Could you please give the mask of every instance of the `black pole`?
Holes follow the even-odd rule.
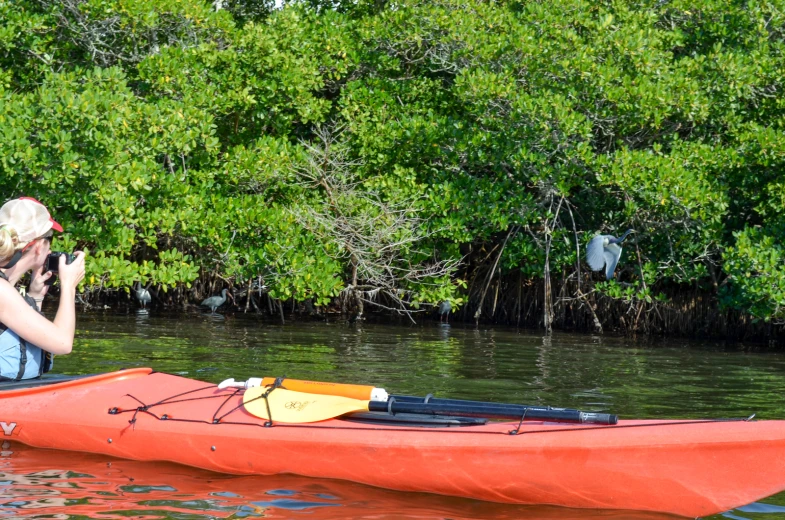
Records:
[[[482,406],[490,404],[502,407],[508,407],[516,411],[522,408],[553,409],[552,407],[536,405],[497,403],[486,401],[479,401],[456,399],[436,398],[431,395],[426,397],[399,395],[390,396],[399,402],[414,403],[450,404],[459,405]],[[570,408],[555,408],[559,410],[577,410]]]
[[[586,412],[578,410],[491,403],[445,399],[431,399],[427,403],[421,398],[409,398],[405,396],[400,400],[395,395],[387,402],[369,401],[369,410],[378,412],[409,413],[432,415],[475,417],[481,417],[494,419],[527,420],[538,420],[579,424],[595,424],[610,425],[617,424],[619,418],[613,414]]]

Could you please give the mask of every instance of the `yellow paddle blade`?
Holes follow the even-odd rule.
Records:
[[[256,387],[246,390],[243,396],[243,402],[247,411],[257,417],[269,420],[267,407],[268,403],[273,422],[300,423],[306,423],[322,421],[353,412],[368,411],[368,401],[364,401],[340,396],[314,394],[294,391],[278,388],[272,391],[267,398],[267,402],[261,397],[268,389],[264,387]]]

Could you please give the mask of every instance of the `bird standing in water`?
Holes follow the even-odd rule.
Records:
[[[137,286],[134,290],[134,294],[142,306],[142,310],[146,308],[146,304],[151,302],[151,296],[147,288],[142,287],[140,281]]]
[[[227,289],[223,289],[221,292],[221,296],[214,296],[207,298],[201,302],[201,306],[207,307],[211,308],[212,313],[214,314],[217,308],[226,302],[226,297]]]
[[[440,323],[444,320],[445,324],[449,322],[449,315],[451,311],[451,306],[450,302],[445,300],[438,304],[438,312],[440,319]]]
[[[609,280],[613,279],[615,269],[619,261],[622,251],[622,242],[626,239],[629,234],[635,231],[629,228],[621,237],[617,238],[611,235],[596,235],[590,242],[587,248],[586,257],[587,262],[593,271],[599,271],[605,268],[606,279]]]

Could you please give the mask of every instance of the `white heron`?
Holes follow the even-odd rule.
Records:
[[[593,238],[588,245],[586,255],[586,260],[592,270],[598,271],[605,269],[606,280],[611,280],[614,275],[614,271],[619,261],[622,251],[622,242],[626,239],[629,234],[635,231],[629,228],[621,237],[617,238],[611,235],[598,235]]]
[[[146,304],[151,302],[151,295],[146,287],[142,287],[141,283],[140,281],[135,289],[134,287],[134,293],[136,297],[142,306],[142,310],[146,308]]]
[[[440,319],[440,323],[444,319],[447,324],[449,321],[449,315],[451,311],[451,303],[446,300],[439,303],[438,308],[438,312]]]

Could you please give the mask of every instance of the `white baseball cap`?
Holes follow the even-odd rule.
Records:
[[[51,230],[63,232],[62,226],[52,218],[46,207],[36,199],[28,197],[21,197],[5,203],[0,209],[0,226],[8,226],[16,231],[19,242],[26,243],[42,236]]]

